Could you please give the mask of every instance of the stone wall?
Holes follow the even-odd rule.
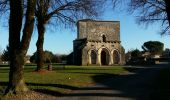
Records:
[[[123,64],[124,62],[124,50],[121,45],[120,38],[120,22],[118,21],[104,21],[86,20],[79,20],[77,24],[78,29],[77,32],[77,38],[78,39],[74,40],[73,52],[74,64],[79,65],[89,65],[93,64],[98,65],[106,65]]]
[[[102,41],[102,35],[105,35],[106,36],[106,40],[107,42],[109,41],[111,42],[116,41],[120,41],[120,22],[118,21],[102,21],[86,20],[81,20],[83,21],[78,21],[78,28],[77,39],[80,39],[87,38],[88,41]]]
[[[106,42],[108,43],[100,42],[87,42],[85,47],[83,48],[82,49],[82,65],[90,65],[91,63],[89,62],[91,57],[90,56],[92,50],[96,51],[96,53],[98,57],[96,63],[96,65],[101,65],[101,60],[100,58],[101,54],[101,50],[106,49],[108,51],[109,55],[109,64],[107,65],[113,65],[114,61],[113,63],[113,51],[116,51],[114,50],[118,51],[118,52],[120,56],[120,60],[119,64],[123,64],[123,60],[124,60],[122,53],[124,50],[122,50],[120,43],[116,42],[117,43],[113,42]]]

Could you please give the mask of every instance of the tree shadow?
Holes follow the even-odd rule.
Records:
[[[1,100],[1,98],[4,94],[5,90],[6,86],[7,88],[8,82],[0,82],[0,100]]]
[[[62,93],[57,91],[46,89],[34,89],[34,91],[50,95],[54,96],[65,97],[98,97],[121,97],[134,98],[137,100],[146,100],[144,99],[136,99],[140,94],[140,93],[135,94],[136,91],[131,91],[123,87],[127,87],[123,85],[125,81],[127,81],[131,78],[136,78],[136,74],[132,75],[123,75],[105,74],[101,74],[93,76],[93,80],[97,83],[99,84],[95,86],[81,87],[76,87],[68,85],[54,84],[48,84],[30,83],[26,83],[30,86],[49,86],[58,88],[69,89],[72,91],[68,93]],[[101,78],[103,79],[105,77],[109,77],[105,80],[102,80],[101,82]],[[129,94],[129,92],[132,92],[136,95]],[[119,91],[118,93],[116,92],[111,92],[114,91]]]
[[[69,93],[71,92],[67,93],[62,93],[54,90],[44,89],[33,89],[33,91],[34,91],[45,94],[55,96],[69,97],[70,95],[71,97],[78,96],[110,96],[108,97],[113,96],[113,94],[107,93],[92,93],[94,94],[90,93]],[[57,88],[70,89],[68,90],[74,91],[79,90],[77,91],[86,90],[111,90],[111,88],[105,87],[76,87],[68,85],[54,84],[48,84],[32,83],[25,83],[29,86],[45,86]],[[7,85],[8,85],[8,82],[0,82],[0,86],[1,86],[5,87],[2,89],[0,89],[0,94],[3,95],[4,90]]]
[[[95,96],[110,97],[118,96],[121,97],[125,97],[125,95],[116,94],[112,93],[105,93],[99,92],[95,93],[95,92],[93,93],[89,92],[85,92],[81,93],[82,90],[83,91],[106,91],[110,90],[111,92],[112,88],[108,87],[93,86],[91,87],[76,87],[68,85],[54,84],[47,84],[31,83],[27,83],[28,86],[48,86],[58,88],[68,89],[72,91],[67,93],[62,93],[54,90],[44,89],[33,89],[33,91],[34,91],[45,94],[54,96],[65,97],[75,97],[80,96],[78,97],[91,96]],[[80,92],[77,92],[77,91],[81,91]],[[76,91],[75,93],[74,91],[75,91]]]
[[[8,82],[0,82],[0,86],[7,86],[8,84]]]
[[[28,86],[48,86],[53,87],[66,89],[73,90],[112,90],[110,88],[106,87],[78,87],[69,85],[57,84],[47,84],[33,83],[27,83]],[[40,90],[41,90],[41,89],[40,88]]]
[[[9,68],[0,68],[0,73],[9,73]]]
[[[83,93],[79,92],[65,93],[61,93],[56,91],[45,89],[35,89],[37,90],[33,90],[40,93],[42,93],[53,96],[66,97],[85,97],[90,96],[91,97],[95,96],[102,97],[116,97],[114,96],[119,97],[128,97],[126,95],[122,94],[109,93],[97,92],[96,93],[94,92],[95,93],[87,92]],[[93,89],[96,90],[96,88]]]
[[[56,88],[59,88],[68,89],[72,91],[67,93],[62,93],[54,90],[44,89],[36,89],[32,90],[34,91],[49,95],[63,97],[106,97],[118,97],[131,98],[134,100],[148,100],[151,90],[152,92],[152,88],[154,77],[160,68],[160,66],[157,66],[155,67],[146,68],[142,67],[125,67],[125,69],[132,73],[122,74],[112,74],[100,73],[96,75],[95,75],[91,78],[97,83],[95,86],[81,87],[77,87],[69,85],[57,84],[51,84],[31,83],[27,83],[28,86],[48,86]],[[7,86],[8,82],[0,82],[0,85],[5,86]],[[83,72],[83,74],[89,74],[89,72]],[[80,73],[78,72],[72,72],[75,73]],[[105,80],[100,80],[103,79]]]
[[[0,67],[9,67],[9,65],[7,64],[0,64]]]
[[[150,100],[150,95],[152,94],[153,90],[153,86],[156,78],[161,69],[169,67],[169,65],[156,65],[152,66],[148,66],[150,67],[145,66],[141,66],[137,67],[138,66],[132,67],[125,67],[123,68],[131,73],[127,74],[117,75],[103,82],[104,81],[97,80],[101,77],[103,77],[104,73],[103,75],[99,75],[93,76],[93,80],[97,83],[102,85],[106,87],[108,87],[115,91],[121,91],[121,94],[124,96],[132,98],[136,100]]]

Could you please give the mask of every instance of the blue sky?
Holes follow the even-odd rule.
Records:
[[[121,26],[120,29],[121,39],[121,43],[125,49],[126,52],[131,49],[137,49],[135,48],[142,50],[141,47],[141,46],[144,42],[152,40],[153,41],[160,41],[164,43],[164,48],[170,48],[170,37],[169,35],[165,36],[161,36],[157,33],[159,32],[161,28],[161,24],[157,23],[152,25],[149,25],[146,29],[145,25],[141,26],[140,26],[136,24],[134,15],[129,15],[124,12],[118,11],[113,12],[110,7],[107,7],[105,10],[104,14],[101,18],[101,20],[118,21],[120,21]],[[48,50],[53,52],[55,54],[69,54],[73,49],[73,40],[76,39],[77,35],[77,31],[70,31],[69,29],[65,29],[57,30],[59,29],[53,30],[55,29],[51,30],[48,28],[47,27],[44,44],[44,50]],[[3,27],[2,21],[1,19],[0,30],[0,50],[3,51],[8,43],[8,29],[7,27]],[[32,55],[36,50],[37,33],[38,32],[34,31],[31,41],[30,46],[28,52],[29,55]]]

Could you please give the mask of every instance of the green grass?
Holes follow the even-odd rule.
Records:
[[[155,84],[153,86],[154,91],[151,96],[151,100],[170,100],[170,69],[165,69],[163,70],[162,70],[158,77],[157,76],[155,83],[154,81]]]
[[[73,66],[55,65],[53,67],[53,71],[44,73],[40,73],[34,72],[35,68],[35,66],[31,65],[27,66],[25,66],[24,71],[25,72],[24,75],[25,80],[28,86],[31,90],[43,92],[50,92],[62,94],[63,93],[67,93],[75,89],[78,89],[84,86],[88,86],[93,85],[100,81],[103,81],[108,78],[113,77],[115,74],[119,74],[127,71],[122,67],[120,66],[113,66],[115,67],[107,66]],[[0,94],[2,97],[2,92],[3,92],[5,87],[6,87],[8,81],[8,77],[9,67],[5,66],[5,67],[0,66]]]

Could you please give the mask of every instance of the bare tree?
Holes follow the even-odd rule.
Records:
[[[105,0],[37,0],[36,13],[35,13],[37,21],[38,37],[38,39],[36,44],[37,48],[37,53],[38,57],[37,62],[37,68],[36,70],[38,71],[42,69],[44,64],[43,60],[44,56],[43,47],[45,30],[45,26],[51,21],[55,22],[54,25],[61,24],[67,25],[67,24],[71,25],[75,24],[73,23],[80,18],[89,17],[95,17],[102,13],[99,12],[103,5]]]
[[[24,80],[23,73],[24,59],[26,55],[28,49],[34,26],[34,14],[35,4],[36,0],[27,0],[27,7],[26,14],[25,23],[22,34],[21,36],[21,32],[23,21],[23,0],[10,0],[9,2],[10,8],[9,27],[9,48],[10,64],[9,81],[8,86],[5,92],[5,94],[10,93],[15,93],[23,91],[28,91],[28,89],[26,85]],[[22,39],[21,37],[22,35]]]
[[[113,2],[114,7],[115,7],[123,2],[127,1],[126,2],[126,5],[128,5],[128,8],[125,8],[129,11],[127,12],[133,13],[135,14],[137,18],[137,22],[140,24],[143,23],[148,24],[158,22],[162,22],[162,27],[163,25],[164,29],[161,33],[162,35],[165,34],[170,34],[169,32],[170,32],[169,28],[170,24],[170,1],[168,0],[127,0],[129,1],[123,0],[112,0]]]
[[[9,0],[1,0],[0,3],[0,12],[1,14],[6,12],[9,11],[10,7],[9,9]]]
[[[165,0],[165,5],[167,16],[167,17],[169,23],[169,27],[170,25],[170,1],[169,0]]]

